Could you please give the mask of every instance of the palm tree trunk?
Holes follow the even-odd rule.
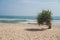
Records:
[[[50,24],[48,29],[51,29],[51,25]]]
[[[48,30],[49,29],[51,29],[51,24],[50,22]]]

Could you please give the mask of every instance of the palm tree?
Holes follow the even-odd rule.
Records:
[[[42,10],[42,12],[38,14],[37,21],[40,26],[40,24],[44,24],[44,23],[49,26],[49,29],[51,29],[51,19],[52,19],[51,15],[51,11],[47,10]]]

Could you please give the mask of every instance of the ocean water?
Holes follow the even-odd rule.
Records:
[[[36,17],[34,16],[0,16],[0,23],[36,23]]]
[[[34,16],[0,16],[0,23],[20,23],[24,24],[29,23],[37,23],[37,19],[36,18],[38,17]],[[60,16],[53,16],[52,20],[53,19],[51,22],[53,24],[60,24]]]

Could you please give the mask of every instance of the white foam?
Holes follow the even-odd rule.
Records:
[[[17,23],[25,23],[23,24],[28,23],[36,23],[36,19],[10,19],[4,18],[0,18],[0,21],[5,20],[3,21],[9,22],[13,21],[17,21]]]
[[[35,19],[10,19],[4,18],[0,18],[0,21],[3,20],[7,22],[11,22],[12,20],[12,22],[17,20],[17,23],[25,24],[30,23],[37,23],[37,20]],[[52,22],[50,23],[55,24],[60,24],[60,20],[52,20]],[[25,20],[27,21],[24,21]]]
[[[24,19],[12,19],[0,18],[0,20],[26,20]]]

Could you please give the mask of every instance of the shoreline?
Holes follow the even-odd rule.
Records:
[[[0,23],[1,24],[23,24],[21,25],[26,24],[38,25],[38,23]],[[60,26],[60,24],[59,24],[53,23],[55,24],[51,24],[52,27],[54,25],[57,26],[55,25]]]

